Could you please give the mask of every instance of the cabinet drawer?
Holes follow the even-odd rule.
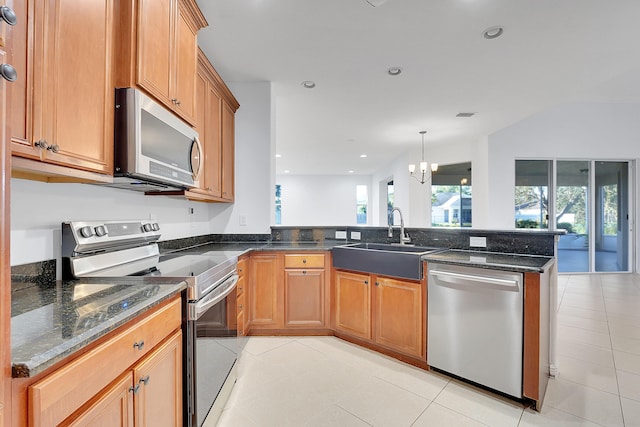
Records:
[[[284,264],[285,268],[324,268],[325,262],[325,258],[324,254],[285,254],[284,259]]]
[[[178,298],[167,305],[131,326],[102,344],[29,387],[28,396],[29,425],[36,426],[56,425],[66,418],[92,397],[98,393],[142,357],[148,353],[171,333],[181,327],[181,300]],[[141,343],[145,343],[134,348],[134,343]]]

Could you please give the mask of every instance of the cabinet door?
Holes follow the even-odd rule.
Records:
[[[230,201],[234,201],[234,167],[235,158],[234,154],[235,144],[235,113],[227,103],[223,101],[222,110],[222,192],[221,197],[226,200]]]
[[[335,312],[336,330],[342,332],[369,340],[371,339],[371,299],[370,276],[365,274],[361,274],[339,271],[335,271]]]
[[[400,352],[418,357],[423,356],[422,352],[423,344],[426,338],[426,333],[423,328],[423,295],[421,283],[398,280],[389,278],[377,277],[375,285],[373,317],[375,321],[375,342],[386,347]]]
[[[171,89],[170,81],[171,75],[172,54],[174,46],[173,35],[177,0],[138,0],[138,19],[137,28],[138,34],[137,67],[138,71],[137,78],[138,84],[167,105],[172,105],[170,93]]]
[[[16,82],[15,95],[15,107],[11,108],[12,155],[42,160],[59,165],[106,174],[112,173],[113,155],[113,114],[114,102],[113,89],[114,1],[88,2],[81,0],[50,0],[34,1],[16,2],[19,23],[14,58],[20,79]],[[36,142],[43,144],[44,148],[35,147]]]
[[[34,121],[34,111],[42,107],[42,82],[34,87],[34,72],[33,61],[34,57],[33,38],[29,36],[29,22],[33,20],[36,6],[34,0],[13,1],[13,8],[19,23],[11,29],[12,35],[13,48],[7,62],[14,66],[18,75],[17,81],[12,83],[11,94],[11,107],[7,112],[11,131],[12,153],[35,159],[40,159],[40,150],[33,145],[35,141],[34,134],[42,135],[41,120]],[[43,28],[33,28],[38,33],[42,34]],[[39,53],[44,52],[41,47]],[[37,5],[41,10],[41,4]]]
[[[182,422],[182,337],[181,331],[177,331],[171,338],[148,356],[134,368],[134,384],[140,386],[134,397],[135,407],[135,426],[164,426],[171,427],[180,426]]]
[[[278,263],[276,254],[261,254],[251,256],[251,261],[250,274],[251,278],[248,291],[249,303],[249,320],[252,327],[269,328],[278,328],[282,327],[282,305],[278,283]]]
[[[222,151],[221,142],[221,119],[222,99],[211,83],[207,86],[208,102],[208,107],[206,115],[205,131],[207,136],[205,144],[205,158],[204,181],[208,192],[215,197],[221,197],[221,155]]]
[[[174,74],[172,78],[173,87],[171,93],[176,112],[189,122],[193,124],[196,112],[195,101],[195,84],[197,57],[197,29],[193,27],[180,6],[176,23],[176,31],[175,50],[174,54],[175,58]]]
[[[284,304],[285,308],[284,319],[286,327],[325,327],[325,274],[324,269],[308,269],[304,270],[296,269],[294,270],[285,270],[284,285]]]
[[[96,401],[92,402],[90,407],[85,411],[77,415],[73,415],[67,420],[59,425],[61,426],[78,427],[90,426],[93,427],[122,427],[133,426],[133,378],[130,372],[115,382],[103,392],[101,394]]]
[[[105,173],[112,173],[113,153],[113,113],[114,107],[113,80],[114,0],[91,2],[84,0],[48,0],[43,24],[47,43],[44,64],[35,71],[44,73],[43,78],[46,90],[46,101],[43,108],[45,139],[50,149],[46,150],[46,159],[50,162]]]

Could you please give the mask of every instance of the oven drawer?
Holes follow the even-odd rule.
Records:
[[[177,298],[165,306],[114,336],[102,344],[76,359],[29,387],[29,418],[32,425],[56,425],[65,419],[86,402],[107,386],[131,366],[149,352],[174,331],[181,327],[181,299]]]
[[[284,254],[284,264],[285,268],[324,268],[325,262],[325,258],[324,254]]]

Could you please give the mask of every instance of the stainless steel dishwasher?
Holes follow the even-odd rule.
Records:
[[[521,273],[434,263],[429,263],[428,274],[428,332],[427,361],[430,366],[462,378],[518,398],[522,398],[523,328],[523,278]]]

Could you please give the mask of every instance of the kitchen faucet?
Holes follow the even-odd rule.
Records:
[[[389,224],[388,233],[388,237],[393,237],[393,215],[394,211],[398,211],[400,218],[400,244],[403,245],[411,242],[411,238],[405,233],[403,216],[400,208],[394,207],[391,212],[388,219],[388,226]]]

